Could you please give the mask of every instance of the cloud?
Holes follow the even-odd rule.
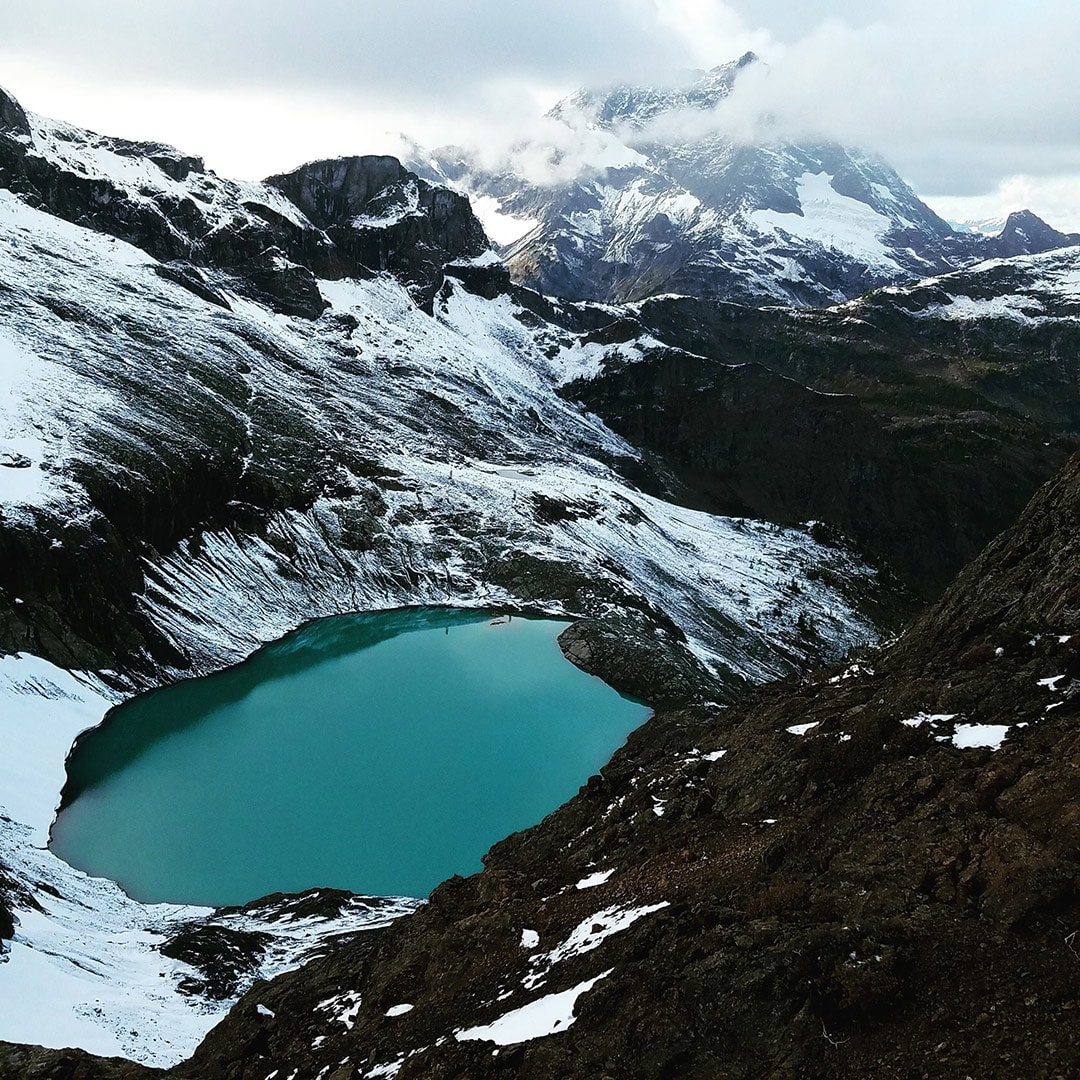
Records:
[[[612,151],[601,137],[560,134],[536,118],[561,95],[581,85],[662,80],[687,67],[719,64],[753,48],[769,65],[741,79],[736,94],[707,122],[742,139],[770,132],[794,139],[829,138],[879,151],[922,193],[953,198],[986,195],[1017,174],[1043,180],[1080,173],[1080,76],[1074,59],[1080,42],[1080,5],[1074,0],[693,0],[459,0],[451,5],[430,0],[267,0],[106,0],[5,0],[0,52],[0,79],[34,108],[119,134],[167,139],[204,154],[220,170],[251,177],[315,156],[382,149],[385,129],[403,128],[424,143],[477,142],[490,157],[530,134],[537,142],[535,168],[591,168]]]
[[[674,35],[683,45],[698,65],[707,69],[751,51],[766,54],[772,53],[774,42],[772,33],[766,29],[752,25],[744,16],[726,3],[718,3],[713,0],[654,0],[658,25]]]
[[[827,20],[773,58],[767,68],[748,71],[716,120],[748,138],[769,130],[790,138],[828,138],[882,152],[920,190],[945,193],[988,191],[1008,176],[1019,172],[1047,175],[1080,170],[1080,83],[1073,45],[1080,45],[1080,4],[1043,0],[1025,5],[954,0],[948,4],[923,0],[891,0],[881,18],[861,27],[836,19]]]
[[[1024,175],[1012,176],[1003,181],[992,191],[977,196],[944,196],[931,198],[931,204],[936,212],[948,220],[957,222],[1001,221],[1013,210],[1031,208],[1052,226],[1064,232],[1080,232],[1080,173],[1070,176],[1040,178]]]
[[[264,88],[332,91],[369,102],[429,104],[444,97],[469,98],[476,86],[512,78],[517,81],[574,82],[591,72],[595,78],[639,77],[685,62],[685,52],[676,33],[658,33],[652,0],[606,0],[603,5],[567,0],[457,0],[452,5],[428,0],[217,0],[212,4],[202,0],[108,0],[90,5],[76,0],[5,0],[3,50],[63,61],[87,74],[107,74],[125,81],[240,89]]]

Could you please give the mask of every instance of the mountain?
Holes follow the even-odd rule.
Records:
[[[607,308],[555,303],[511,285],[463,196],[429,184],[391,159],[364,157],[311,164],[261,184],[234,184],[204,169],[198,159],[162,146],[109,139],[26,113],[4,96],[0,134],[0,613],[0,800],[0,1037],[65,1045],[167,1065],[185,1057],[246,985],[296,964],[323,943],[402,915],[412,904],[338,894],[272,899],[243,911],[143,907],[111,883],[76,873],[44,848],[72,739],[131,693],[234,663],[310,618],[423,603],[566,614],[577,619],[577,660],[626,692],[653,702],[732,697],[741,687],[833,657],[891,627],[900,598],[893,584],[835,535],[714,516],[665,498],[665,480],[628,442],[558,391],[601,351],[593,335],[612,320]],[[616,347],[634,356],[644,345],[631,339]]]
[[[998,257],[1008,257],[1018,255],[1038,253],[1065,247],[1080,245],[1080,233],[1066,234],[1052,228],[1030,211],[1024,210],[1009,215],[993,246],[993,254]]]
[[[754,304],[822,305],[849,299],[883,285],[953,270],[983,258],[1041,251],[1078,242],[1052,230],[1029,213],[994,241],[956,231],[925,205],[890,165],[876,156],[833,143],[743,142],[725,135],[723,106],[742,74],[762,64],[752,53],[672,89],[626,86],[577,93],[555,106],[541,135],[514,148],[502,165],[492,168],[478,154],[458,148],[414,153],[409,167],[468,193],[496,225],[521,227],[508,233],[504,256],[515,280],[547,294],[621,304],[668,292]]]
[[[1066,703],[1033,722],[1071,629],[1074,467],[1034,504],[1021,531],[965,578],[897,649],[876,659],[797,682],[801,674],[879,639],[996,532],[1077,445],[1076,250],[997,260],[811,312],[664,295],[620,306],[552,299],[513,283],[464,196],[384,156],[314,162],[254,185],[224,180],[173,147],[104,137],[30,114],[0,93],[0,746],[0,1039],[80,1048],[194,1076],[343,1074],[404,1075],[483,1075],[494,1067],[558,1076],[566,1053],[595,1064],[613,1040],[622,1048],[616,1074],[675,1075],[768,1057],[805,1021],[791,1074],[846,1037],[871,1056],[883,1046],[856,1024],[897,1002],[911,1009],[897,1030],[904,1046],[921,1020],[915,977],[935,955],[967,973],[983,946],[993,978],[1017,948],[1052,996],[1025,1023],[1059,1016],[1046,919],[1073,918],[1062,853],[1038,832],[1034,781],[1060,762],[1038,733],[1068,730]],[[429,904],[320,890],[224,910],[136,904],[113,883],[76,873],[45,847],[71,741],[132,693],[224,667],[311,618],[424,603],[571,616],[568,652],[587,669],[659,711],[570,806],[494,850],[485,875],[444,885]],[[0,1075],[146,1075],[133,1064],[0,1043]],[[555,1009],[566,1026],[580,997],[571,1036],[504,1050],[453,1033]],[[1005,779],[955,742],[996,708],[1013,710]],[[988,1020],[986,1054],[1018,1035],[1013,1016]],[[590,964],[631,941],[616,978]],[[234,1013],[188,1064],[181,1063],[238,998]],[[828,737],[788,737],[809,715]],[[605,993],[631,986],[629,1011]],[[1054,958],[1072,960],[1055,923]]]
[[[998,235],[1005,226],[1006,218],[1001,216],[964,220],[960,221],[952,220],[948,222],[955,231],[962,233],[970,233],[986,237]]]

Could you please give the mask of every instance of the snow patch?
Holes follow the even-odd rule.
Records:
[[[489,237],[498,244],[505,247],[513,244],[525,236],[540,224],[538,219],[506,213],[502,209],[502,201],[490,195],[470,195],[470,201],[474,212]]]
[[[606,883],[615,872],[614,868],[603,871],[594,872],[578,881],[574,887],[578,890],[583,890],[596,887]]]
[[[350,1032],[354,1026],[356,1019],[362,1006],[362,998],[360,993],[356,991],[346,991],[333,996],[315,1005],[315,1011],[327,1013],[330,1019],[340,1023]]]
[[[967,724],[957,725],[951,741],[956,748],[972,748],[987,747],[995,750],[1000,749],[1001,745],[1009,730],[1009,725]]]
[[[525,987],[531,990],[542,983],[550,969],[568,958],[581,955],[594,950],[610,937],[624,931],[645,916],[670,906],[668,901],[652,905],[633,908],[615,906],[605,909],[582,921],[561,944],[549,952],[535,956],[530,961],[531,972],[523,979]]]
[[[909,727],[916,728],[927,724],[934,725],[941,723],[946,723],[955,719],[958,714],[932,714],[924,712],[920,712],[916,716],[903,720],[902,724]]]
[[[782,213],[771,210],[755,210],[748,216],[751,223],[763,232],[780,232],[804,240],[813,241],[843,253],[873,266],[896,268],[895,257],[882,241],[892,226],[892,221],[859,200],[839,194],[832,186],[832,177],[826,172],[817,173],[805,172],[798,181],[798,200],[803,213]]]
[[[499,1045],[511,1045],[559,1033],[571,1026],[575,1022],[574,1007],[578,999],[601,980],[609,975],[613,969],[609,970],[568,990],[546,995],[503,1015],[490,1024],[456,1031],[455,1038],[459,1041],[481,1040],[493,1042]]]

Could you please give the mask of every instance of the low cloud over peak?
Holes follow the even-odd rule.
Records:
[[[578,86],[671,81],[670,72],[710,68],[752,50],[766,61],[745,71],[732,94],[706,116],[699,109],[667,122],[711,127],[732,138],[830,139],[882,153],[923,195],[972,200],[992,198],[1022,177],[1041,190],[1075,191],[1075,220],[1058,220],[1059,227],[1080,227],[1080,84],[1073,57],[1080,42],[1080,7],[1072,0],[1044,0],[1022,5],[1006,0],[800,0],[613,0],[601,6],[554,0],[512,5],[470,0],[448,7],[429,0],[315,0],[307,5],[261,0],[177,0],[167,5],[121,0],[88,6],[71,0],[7,0],[0,52],[0,77],[28,106],[116,133],[167,139],[204,154],[220,171],[255,177],[314,156],[382,149],[386,128],[403,129],[429,145],[457,142],[481,145],[489,155],[532,136],[545,109]]]

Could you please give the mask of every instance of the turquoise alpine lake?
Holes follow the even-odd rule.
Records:
[[[102,725],[79,738],[69,757],[61,810],[52,828],[51,850],[75,867],[115,880],[138,901],[222,905],[243,903],[273,892],[335,887],[365,894],[423,896],[447,876],[477,872],[483,852],[508,834],[536,823],[577,791],[649,712],[565,660],[556,641],[566,621],[499,616],[489,612],[426,608],[337,617],[310,623],[230,669],[142,695],[112,710]]]

